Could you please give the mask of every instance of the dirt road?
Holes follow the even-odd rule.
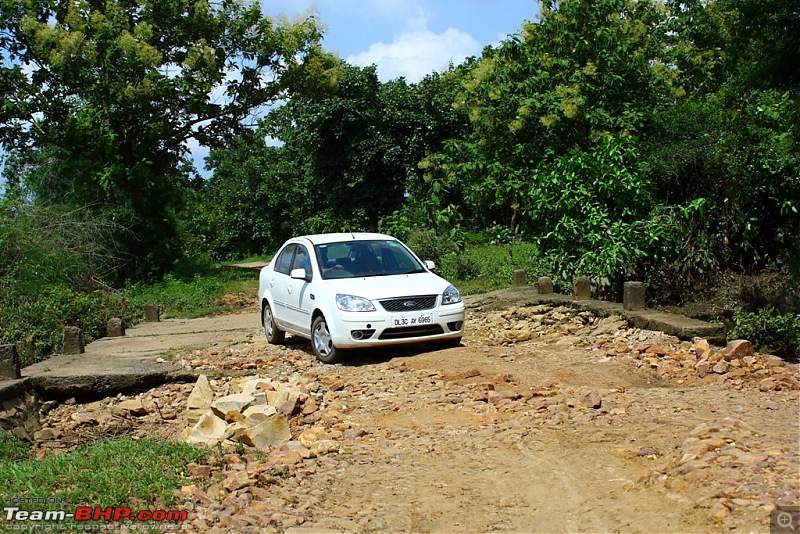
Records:
[[[775,505],[800,505],[800,406],[797,368],[756,355],[726,362],[726,372],[696,373],[698,355],[704,348],[656,333],[629,329],[622,322],[558,308],[469,312],[468,333],[461,348],[366,351],[342,366],[315,363],[306,341],[289,338],[285,346],[269,346],[257,331],[257,316],[244,314],[236,321],[251,321],[252,331],[226,343],[179,352],[179,361],[188,368],[287,379],[300,376],[305,399],[291,419],[293,440],[278,449],[260,452],[229,446],[214,456],[209,466],[188,466],[195,479],[181,490],[181,505],[192,511],[184,529],[196,532],[629,532],[769,531],[769,516]],[[70,446],[78,425],[92,426],[97,437],[113,426],[113,433],[176,436],[187,423],[183,412],[191,385],[172,384],[139,395],[148,413],[124,420],[108,415],[120,398],[105,399],[86,405],[61,405],[51,411],[46,422],[54,437],[40,443],[41,448]],[[211,382],[219,396],[235,390],[238,379],[222,378]]]

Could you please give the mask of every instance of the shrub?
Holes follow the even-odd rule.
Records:
[[[537,248],[534,244],[524,243],[508,245],[480,245],[469,247],[457,254],[449,254],[443,258],[440,273],[456,285],[463,294],[473,294],[507,287],[511,284],[514,270],[521,269],[526,271],[529,280],[534,280],[539,276],[543,276],[548,274],[544,261],[538,257]]]
[[[68,325],[81,327],[85,341],[89,342],[105,335],[106,322],[113,317],[122,317],[126,323],[131,324],[134,320],[133,312],[122,293],[106,290],[98,290],[86,293],[78,291],[64,285],[55,285],[45,288],[34,298],[7,300],[0,315],[0,338],[4,342],[17,344],[21,363],[25,366],[45,359],[60,346],[63,327]]]
[[[728,339],[749,339],[761,352],[768,352],[787,359],[795,361],[800,360],[800,314],[779,314],[769,307],[756,312],[736,311],[733,318],[734,325],[728,334]]]
[[[441,272],[442,276],[448,279],[468,281],[473,280],[479,277],[481,272],[481,267],[475,260],[464,254],[453,253],[449,253],[442,258],[441,265]]]
[[[443,258],[449,254],[457,254],[460,250],[459,242],[448,234],[440,234],[433,230],[420,230],[412,232],[407,239],[406,243],[421,259],[434,261],[438,265],[443,264]]]

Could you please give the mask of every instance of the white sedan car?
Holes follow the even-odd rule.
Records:
[[[269,264],[260,271],[258,295],[265,334],[270,343],[282,343],[286,332],[310,339],[313,352],[321,362],[332,363],[341,360],[346,349],[436,341],[446,345],[459,345],[464,327],[464,307],[459,291],[445,280],[431,272],[433,262],[423,262],[404,244],[391,236],[372,233],[342,233],[303,236],[288,240]]]

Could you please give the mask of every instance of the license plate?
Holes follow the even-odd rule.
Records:
[[[433,323],[433,314],[413,314],[398,316],[393,317],[393,326],[396,327],[428,325]]]

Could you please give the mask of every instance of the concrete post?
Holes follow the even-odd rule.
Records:
[[[539,295],[546,295],[553,294],[554,290],[552,278],[548,277],[539,277],[537,284],[537,291]]]
[[[526,271],[519,269],[514,271],[513,276],[513,286],[523,286],[527,285]]]
[[[645,310],[645,285],[643,282],[629,281],[624,283],[623,302],[623,309],[631,311],[641,310]]]
[[[574,280],[573,296],[574,300],[589,300],[591,297],[591,283],[589,277],[576,277]]]
[[[106,332],[107,337],[119,337],[125,335],[125,327],[123,322],[121,318],[112,318],[108,320]]]
[[[144,307],[145,322],[160,322],[160,311],[157,305],[153,304],[145,304]]]
[[[63,330],[62,353],[65,354],[80,354],[84,353],[84,343],[81,329],[73,326],[66,326]]]
[[[12,380],[21,378],[20,369],[20,364],[18,355],[16,345],[12,344],[4,344],[0,346],[0,380]]]

